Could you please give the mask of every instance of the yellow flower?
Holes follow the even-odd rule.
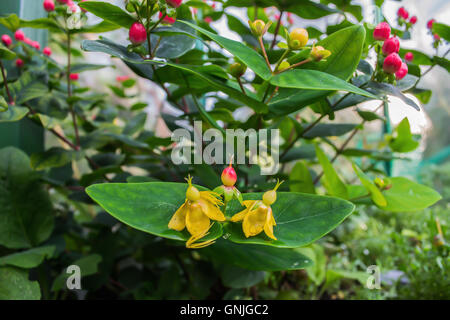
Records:
[[[242,201],[246,209],[234,215],[230,220],[233,222],[243,221],[242,224],[243,231],[246,237],[255,236],[264,231],[267,236],[273,240],[277,240],[272,229],[276,225],[271,206],[276,200],[276,191],[283,182],[278,181],[274,189],[264,193],[262,200],[252,200]]]
[[[177,231],[181,231],[186,227],[191,236],[186,243],[186,248],[200,248],[205,247],[214,243],[214,239],[199,243],[194,243],[208,234],[208,232],[212,225],[210,220],[225,221],[225,217],[218,207],[223,204],[222,202],[217,194],[210,191],[200,191],[192,185],[192,178],[189,176],[187,180],[189,186],[186,192],[186,199],[184,203],[175,213],[172,217],[168,225],[169,228]]]

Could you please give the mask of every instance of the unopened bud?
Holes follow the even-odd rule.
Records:
[[[314,61],[318,62],[324,59],[325,59],[331,55],[331,53],[330,51],[325,49],[321,46],[314,46],[311,51],[310,54],[310,58]]]

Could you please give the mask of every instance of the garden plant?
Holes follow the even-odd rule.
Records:
[[[353,0],[122,0],[114,3],[109,1],[42,0],[42,8],[48,17],[31,20],[20,19],[15,13],[0,17],[0,23],[10,31],[0,38],[0,123],[27,121],[44,129],[48,140],[53,142],[40,152],[29,154],[11,145],[0,150],[0,299],[328,299],[328,298],[448,298],[448,209],[434,204],[448,201],[448,190],[393,174],[389,164],[394,160],[408,163],[408,154],[421,146],[407,117],[390,130],[389,106],[393,96],[409,106],[411,113],[422,113],[431,96],[431,89],[422,86],[421,80],[433,67],[449,70],[449,62],[441,49],[450,38],[449,26],[429,18],[429,45],[437,54],[431,56],[401,43],[410,38],[418,19],[403,6],[389,24],[381,9],[385,1],[375,0],[372,21],[362,16],[362,7]],[[181,144],[194,141],[194,134],[217,133],[214,139],[225,139],[230,130],[254,130],[259,139],[261,132],[278,130],[278,139],[271,140],[264,154],[247,152],[240,159],[235,152],[225,152],[219,161],[197,163],[192,161],[198,149],[190,148],[189,161],[175,164],[174,156]],[[139,82],[150,82],[162,89],[170,109],[160,108],[158,116],[170,132],[187,129],[192,141],[174,141],[170,136],[157,136],[156,130],[145,125],[149,103],[139,95]],[[112,67],[110,65],[86,63],[86,57],[94,53],[122,61],[130,73],[94,87],[83,86],[83,73]],[[369,265],[380,265],[384,271],[401,268],[410,278],[402,284],[402,275],[391,281],[389,293],[366,291]],[[69,290],[67,266],[75,265],[81,270],[82,291]],[[46,48],[23,33],[29,28],[48,30],[50,44]],[[445,279],[425,293],[422,265],[430,265],[427,273]],[[320,20],[334,14],[338,19],[321,30],[304,21]],[[379,126],[376,141],[364,139],[368,127]],[[353,112],[360,120],[343,122],[340,112]],[[127,36],[126,42],[108,36],[122,29]],[[277,171],[263,175],[263,168],[278,162]],[[220,26],[226,26],[239,40],[233,40],[223,33]],[[359,252],[357,245],[363,243],[370,253]],[[377,103],[371,110],[360,107],[366,103]],[[88,16],[99,20],[94,24],[88,23]],[[243,109],[247,117],[237,117]]]

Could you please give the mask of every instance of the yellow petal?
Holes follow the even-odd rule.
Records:
[[[243,204],[247,207],[244,210],[234,215],[233,216],[231,219],[232,222],[235,222],[242,221],[247,213],[251,210],[256,203],[258,201],[252,200],[246,200],[248,201],[243,201]]]
[[[207,215],[210,219],[218,221],[225,221],[226,219],[224,215],[218,207],[203,199],[200,199],[198,202],[202,209],[203,213]]]
[[[223,203],[220,198],[220,195],[214,192],[210,191],[201,191],[200,194],[201,199],[203,199],[211,203],[216,206],[223,205]]]
[[[269,206],[267,213],[267,217],[266,222],[264,226],[264,231],[268,237],[274,240],[277,240],[273,233],[273,226],[275,225],[275,221],[273,217],[272,210]]]
[[[186,218],[186,226],[189,232],[193,236],[198,236],[202,234],[206,234],[210,227],[210,219],[203,213],[200,205],[196,203],[191,205],[187,211]]]
[[[185,228],[185,224],[187,208],[186,202],[181,206],[180,206],[172,217],[168,225],[168,228],[173,230],[180,231],[184,229]]]
[[[267,208],[264,208],[260,207],[258,208],[250,211],[245,217],[243,221],[243,230],[246,237],[254,236],[262,232],[266,223],[267,219]]]
[[[211,226],[208,229],[201,233],[197,235],[193,235],[187,240],[186,244],[186,248],[196,249],[203,248],[210,245],[214,243],[216,241],[213,239],[209,240],[199,243],[193,243],[196,241],[204,237],[210,233],[208,231]]]

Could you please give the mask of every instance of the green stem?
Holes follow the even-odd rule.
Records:
[[[72,94],[72,92],[70,75],[71,73],[71,37],[70,30],[67,30],[67,44],[68,48],[67,65],[67,75],[68,97],[70,101]],[[75,133],[76,141],[76,145],[79,146],[80,144],[79,134],[76,116],[72,103],[72,102],[69,101],[69,108],[71,115]]]
[[[285,50],[285,51],[277,63],[277,64],[274,70],[275,74],[277,72],[281,64],[286,57],[291,51],[291,49],[289,48]]]
[[[9,89],[7,81],[6,75],[2,61],[0,59],[0,65],[1,71],[3,78],[3,80],[6,92],[9,100],[9,104],[13,104],[14,102],[14,101],[10,92]]]
[[[270,71],[271,70],[272,72],[272,68],[267,55],[265,47],[263,41],[263,37],[261,36],[257,38],[259,43],[264,57],[267,65]]]

